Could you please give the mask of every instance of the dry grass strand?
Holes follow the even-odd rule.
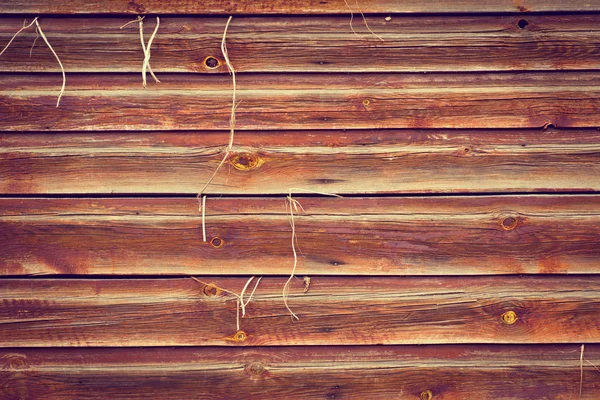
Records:
[[[361,15],[365,25],[367,29],[370,33],[376,37],[381,41],[384,41],[384,39],[373,31],[372,30],[369,25],[363,12],[358,3],[358,0],[355,0],[357,7]]]
[[[354,34],[354,35],[360,39],[361,39],[357,32],[355,30],[353,26],[353,24],[354,14],[352,9],[348,3],[347,0],[344,0],[344,2],[349,10],[350,14],[350,23],[349,21],[350,28]]]
[[[4,53],[17,36],[23,31],[29,28],[35,24],[36,26],[36,37],[30,50],[30,57],[31,57],[33,49],[38,38],[41,36],[44,41],[53,54],[57,61],[61,69],[63,79],[61,89],[58,96],[56,108],[60,103],[61,98],[64,93],[66,85],[66,76],[64,68],[60,59],[49,42],[42,29],[39,23],[39,17],[35,17],[32,22],[27,25],[25,20],[22,27],[17,31],[5,46],[0,53],[0,57]]]
[[[377,37],[380,41],[384,41],[384,40],[381,36],[377,34],[371,29],[361,8],[358,2],[358,0],[355,0],[356,5],[358,10],[361,15],[366,28],[373,36]],[[359,38],[361,37],[358,34],[355,30],[353,26],[354,13],[347,0],[343,0],[350,12],[350,27],[353,33]]]
[[[581,400],[582,396],[583,386],[583,369],[584,351],[585,345],[583,344],[581,345],[580,360],[580,380],[579,395],[579,399]]]
[[[155,28],[152,34],[144,51],[145,57],[143,66],[142,71],[144,79],[144,87],[146,87],[146,70],[148,70],[156,82],[160,84],[160,80],[155,76],[150,66],[151,48],[152,43],[158,31],[160,24],[160,20],[158,16],[156,18],[156,23]],[[142,37],[142,43],[143,41],[143,33],[141,33]]]
[[[224,156],[211,176],[199,192],[196,197],[199,203],[199,210],[202,214],[202,219],[203,239],[206,243],[205,213],[205,202],[206,196],[202,196],[204,192],[211,183],[228,158],[233,148],[235,129],[235,113],[237,105],[236,100],[237,88],[235,70],[231,64],[226,47],[226,37],[229,25],[232,19],[231,15],[226,23],[221,43],[221,49],[229,71],[232,76],[232,83],[233,87],[232,98],[232,105],[230,119],[230,132],[228,144],[226,148]],[[202,202],[200,202],[200,197],[202,197]]]
[[[40,37],[38,28],[36,26],[36,38],[34,40],[32,45],[30,49],[30,58],[32,57],[32,53],[37,41],[39,38]]]
[[[582,396],[583,388],[583,372],[584,374],[583,364],[584,360],[586,362],[593,367],[596,371],[600,372],[600,368],[599,368],[594,364],[588,360],[584,358],[584,352],[585,346],[586,345],[582,344],[580,350],[580,380],[579,395],[579,399],[581,400]]]
[[[211,176],[198,195],[202,195],[203,193],[213,180],[222,166],[228,158],[232,150],[234,140],[236,117],[235,112],[237,107],[236,102],[237,89],[235,69],[233,67],[230,61],[226,45],[226,37],[229,26],[233,16],[230,16],[226,23],[221,43],[221,50],[225,60],[228,69],[232,77],[232,83],[233,87],[232,94],[232,102],[230,120],[230,132],[229,141],[224,156]]]
[[[0,56],[7,50],[10,45],[21,32],[36,24],[39,17],[35,17],[34,19],[29,25],[25,26],[26,20],[24,22],[22,27],[16,32],[5,46],[1,52],[0,50]]]
[[[240,300],[238,297],[236,300],[236,332],[239,332],[240,330]]]
[[[584,362],[585,361],[593,367],[596,371],[600,372],[600,368],[598,367],[594,364],[588,360],[584,358]]]
[[[144,40],[143,27],[143,21],[145,17],[139,16],[134,20],[130,21],[120,27],[122,29],[128,26],[133,23],[138,23],[141,44],[144,57],[142,68],[142,77],[143,87],[146,88],[147,84],[146,71],[150,73],[155,82],[160,83],[160,80],[156,76],[152,70],[150,63],[150,47],[157,33],[160,24],[160,20],[158,16],[156,17],[157,21],[155,28],[149,40],[147,46]]]
[[[60,59],[50,44],[41,27],[37,18],[35,20],[36,28],[42,38],[55,57],[61,69],[63,79],[61,89],[58,96],[56,107],[58,107],[60,103],[61,98],[64,93],[66,85],[66,76],[64,68]]]
[[[303,213],[307,213],[297,199],[292,198],[292,191],[299,191],[341,198],[342,196],[335,194],[315,191],[307,189],[290,188],[287,198],[286,210],[289,204],[290,220],[290,224],[292,232],[291,239],[291,244],[293,256],[293,265],[291,273],[283,288],[282,295],[285,306],[293,319],[299,320],[299,317],[293,312],[289,306],[288,301],[290,286],[296,272],[298,261],[297,251],[296,250],[297,240],[294,211],[298,212],[299,208]],[[308,286],[305,286],[305,292],[308,290]],[[310,277],[307,284],[310,285]]]
[[[579,359],[580,363],[580,374],[579,395],[578,399],[582,399],[583,388],[583,363],[584,361],[594,368],[596,371],[600,372],[600,368],[599,368],[594,364],[588,360],[584,357],[585,345],[586,344],[582,344],[579,348],[571,351],[565,351],[557,350],[561,353],[566,354],[571,354],[576,352],[580,353]]]
[[[242,314],[242,317],[245,317],[246,313],[245,308],[249,303],[256,290],[256,289],[262,278],[262,277],[258,279],[247,301],[245,303],[243,299],[243,298],[246,291],[250,283],[254,280],[255,276],[252,276],[246,283],[243,288],[239,296]]]
[[[256,290],[262,278],[263,277],[259,277],[247,301],[246,300],[245,306],[247,306],[248,305]],[[252,279],[254,278],[253,276]]]
[[[211,283],[205,282],[193,276],[191,276],[191,279],[203,285],[207,286],[211,285]],[[237,297],[239,297],[240,296],[236,293],[232,291],[230,291],[220,287],[218,287],[219,290],[223,292],[228,293]]]
[[[254,287],[246,301],[244,301],[244,296],[247,289],[250,284],[255,278],[255,276],[251,276],[245,284],[240,294],[235,293],[235,292],[218,287],[219,290],[223,292],[228,293],[236,297],[236,331],[240,331],[240,310],[241,312],[241,316],[243,319],[246,315],[246,308],[250,302],[262,278],[263,277],[259,277],[256,282]],[[212,284],[203,281],[195,277],[191,276],[192,279],[201,284],[205,286],[208,286]]]
[[[233,90],[232,91],[232,102],[230,120],[230,137],[227,149],[229,151],[233,148],[234,135],[234,131],[236,120],[236,116],[235,112],[236,108],[236,94],[237,88],[235,71],[231,63],[228,55],[228,51],[226,45],[226,36],[229,25],[232,19],[232,16],[230,16],[226,24],[223,35],[221,43],[221,50],[228,68],[232,77]]]
[[[298,259],[296,249],[296,233],[295,228],[294,209],[298,209],[297,205],[298,201],[292,198],[290,194],[287,198],[289,202],[290,214],[290,223],[292,231],[292,244],[291,244],[293,255],[293,267],[290,276],[284,285],[282,293],[284,304],[286,308],[292,317],[292,321],[294,319],[299,320],[299,318],[291,309],[288,304],[289,290],[290,284],[295,274],[297,267]]]
[[[142,16],[138,16],[135,20],[130,21],[125,24],[119,27],[121,28],[118,29],[122,29],[133,23],[134,23],[142,21],[145,17],[146,16],[140,17]]]
[[[206,226],[205,221],[206,198],[206,197],[207,196],[202,196],[201,210],[198,211],[201,211],[202,221],[202,226],[203,242],[207,242]]]

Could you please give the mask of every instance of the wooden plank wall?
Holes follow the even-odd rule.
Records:
[[[4,0],[0,6],[0,47],[36,16],[66,72],[66,92],[56,108],[62,77],[54,55],[31,28],[22,32],[0,56],[0,398],[9,399],[357,398],[443,400],[454,399],[600,399],[600,0],[493,0],[163,1]],[[233,15],[225,43],[237,76],[236,130],[232,152],[208,188],[204,224],[196,196],[221,162],[229,139],[232,81],[220,46],[228,15]],[[143,58],[137,22],[120,30],[121,25],[143,14],[146,41],[161,17],[151,54],[151,67],[162,83],[140,84]],[[287,305],[300,319],[293,320],[283,300],[283,287],[294,267],[293,245],[298,252],[297,277],[291,280]],[[245,303],[260,276],[260,281],[240,319],[239,296],[247,285]],[[291,228],[289,192],[297,202]]]

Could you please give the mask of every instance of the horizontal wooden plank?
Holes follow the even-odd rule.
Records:
[[[584,343],[600,341],[600,279],[596,277],[451,277],[434,278],[428,277],[313,277],[306,293],[302,279],[294,280],[291,286],[288,304],[300,319],[293,322],[283,303],[282,290],[287,277],[267,277],[262,279],[246,310],[246,316],[240,319],[240,329],[236,327],[237,297],[224,291],[229,290],[240,293],[247,278],[199,278],[211,285],[203,285],[190,278],[181,279],[35,280],[0,280],[0,320],[7,329],[0,330],[0,347],[105,346],[169,346],[212,345],[235,346],[284,345],[428,344],[495,343]]]
[[[600,196],[522,196],[398,198],[298,198],[305,212],[299,211],[294,219],[299,250],[298,274],[340,275],[426,275],[600,273]],[[113,199],[0,199],[0,273],[6,275],[39,274],[173,274],[249,275],[289,274],[293,265],[290,219],[284,198],[208,198],[206,205],[207,243],[202,241],[202,221],[196,200],[188,198],[117,198]]]
[[[558,127],[595,127],[600,125],[600,72],[561,73],[407,74],[285,74],[241,75],[238,80],[237,129],[310,129],[409,128],[515,128],[538,127],[551,123]],[[232,83],[228,75],[162,75],[163,82],[143,89],[138,75],[101,75],[71,74],[67,76],[67,89],[57,109],[56,102],[61,79],[58,75],[33,76],[29,74],[7,75],[0,83],[0,112],[5,116],[0,122],[0,130],[9,131],[153,130],[228,129],[231,109]]]
[[[383,15],[368,18],[369,26],[384,42],[368,32],[360,18],[352,22],[358,36],[351,31],[348,16],[313,16],[277,18],[243,17],[233,19],[227,33],[227,48],[232,63],[238,72],[386,72],[532,70],[599,69],[600,55],[597,50],[600,45],[600,15],[572,15],[483,16],[395,16],[388,22]],[[68,72],[141,72],[143,57],[137,24],[119,30],[131,17],[109,18],[48,18],[41,19],[44,31]],[[227,73],[220,47],[225,23],[225,18],[166,17],[161,19],[159,31],[153,42],[151,64],[155,72]],[[36,34],[32,28],[17,38],[0,58],[0,71],[60,71],[54,55],[42,42],[29,54]],[[21,17],[0,17],[0,44],[7,43],[23,22]],[[156,23],[149,18],[144,25],[148,36]],[[205,62],[210,57],[217,65]]]
[[[375,13],[447,13],[464,12],[471,13],[494,12],[536,12],[559,11],[600,11],[600,4],[599,0],[571,0],[567,2],[560,0],[438,0],[425,2],[418,0],[391,1],[385,0],[354,1],[350,0],[313,0],[293,1],[285,0],[247,1],[239,0],[233,1],[217,0],[189,1],[141,0],[133,2],[128,0],[104,0],[91,3],[84,0],[64,0],[49,2],[42,0],[4,0],[0,6],[0,13],[67,14],[145,14],[149,13],[172,14],[298,14],[329,14],[348,13],[350,9],[354,12]]]
[[[56,399],[76,398],[105,399],[189,398],[191,393],[197,398],[237,398],[242,392],[244,399],[285,398],[297,399],[314,398],[362,398],[427,399],[429,391],[435,399],[467,399],[477,392],[477,398],[494,400],[579,398],[581,366],[583,370],[582,399],[592,400],[600,397],[600,385],[594,365],[600,365],[600,351],[596,345],[585,345],[583,367],[580,362],[579,346],[482,346],[452,346],[320,347],[239,349],[233,348],[59,349],[6,349],[0,351],[2,391],[5,398],[18,398],[26,394],[33,398]]]
[[[429,193],[575,191],[587,192],[600,190],[600,136],[597,130],[537,130],[441,130],[295,131],[239,132],[235,138],[235,151],[204,193],[213,194],[287,194],[291,188],[307,188],[315,191],[348,194],[396,193]],[[228,132],[200,132],[30,133],[0,133],[0,193],[11,194],[128,193],[198,193],[213,174],[223,157],[223,144],[228,142]]]

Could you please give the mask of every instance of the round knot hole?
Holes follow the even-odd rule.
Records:
[[[219,60],[214,57],[210,56],[209,56],[205,58],[204,63],[205,66],[210,69],[214,69],[219,67],[221,65],[220,64]]]
[[[219,294],[219,290],[217,286],[211,283],[211,284],[206,285],[203,289],[203,293],[207,296],[210,297],[214,297],[218,295]]]
[[[17,354],[10,354],[6,356],[5,357],[8,365],[8,369],[13,370],[24,370],[29,368],[29,365],[27,360],[24,356]]]
[[[211,239],[210,244],[215,248],[219,248],[223,246],[224,244],[224,240],[218,237],[213,237],[215,238]]]
[[[242,171],[246,171],[254,169],[260,167],[264,161],[260,157],[255,154],[249,153],[240,153],[233,156],[230,161],[231,165],[236,169]]]
[[[510,310],[502,314],[501,318],[503,322],[509,325],[510,325],[514,324],[517,320],[518,319],[517,315],[514,311]]]
[[[244,342],[247,338],[247,334],[243,331],[239,330],[241,331],[236,332],[236,333],[234,336],[234,340],[238,342]]]
[[[527,20],[523,19],[520,19],[517,24],[520,29],[523,29],[529,25],[529,22]]]
[[[420,399],[423,400],[430,400],[433,398],[433,394],[431,390],[424,390],[420,395]]]
[[[260,375],[264,373],[265,372],[265,368],[261,363],[257,362],[252,364],[251,364],[249,369],[252,374],[256,375]]]
[[[517,218],[513,217],[506,217],[501,223],[502,228],[505,230],[512,230],[516,228],[518,224],[518,222]]]

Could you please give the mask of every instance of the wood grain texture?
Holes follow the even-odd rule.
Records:
[[[84,398],[88,399],[207,398],[238,398],[242,392],[244,399],[284,398],[296,399],[349,398],[399,399],[414,400],[429,390],[436,399],[466,399],[476,395],[478,399],[492,400],[543,399],[553,400],[578,398],[580,382],[579,346],[516,346],[502,345],[456,346],[323,347],[277,348],[260,347],[251,349],[228,348],[64,349],[5,349],[0,351],[0,390],[4,399],[11,400],[25,397],[51,399]],[[600,351],[596,345],[586,345],[584,355],[583,400],[593,400],[600,396],[598,373],[591,364],[600,366]]]
[[[141,0],[137,1],[121,0],[105,0],[94,2],[82,0],[64,0],[49,2],[42,0],[4,0],[0,6],[0,13],[67,14],[155,14],[317,14],[331,14],[348,13],[351,8],[355,13],[361,10],[365,13],[444,13],[467,12],[471,13],[494,12],[598,11],[600,11],[600,2],[596,0],[523,0],[438,0],[424,2],[420,0],[404,0],[400,1],[380,0],[358,1],[360,2],[337,0],[272,0],[260,1],[238,0],[234,1],[218,0],[204,0],[200,2],[192,0]]]
[[[441,275],[598,273],[600,269],[600,196],[512,196],[401,198],[323,198],[297,197],[306,213],[299,212],[295,218],[299,255],[298,274],[341,275]],[[284,198],[209,198],[206,204],[207,243],[202,242],[202,226],[197,200],[188,198],[42,199],[0,199],[0,272],[4,275],[49,274],[136,274],[287,275],[292,269],[291,231]]]
[[[457,128],[515,128],[538,127],[551,123],[558,127],[595,127],[600,125],[600,72],[556,73],[409,74],[276,74],[240,75],[238,79],[236,126],[237,130],[262,129]],[[0,122],[0,130],[9,131],[153,130],[228,129],[231,107],[231,77],[222,75],[161,75],[162,82],[143,89],[138,75],[67,74],[67,89],[57,109],[56,100],[61,81],[58,75],[8,75],[0,84],[0,112],[5,116]]]
[[[369,25],[384,41],[368,33],[360,17],[354,20],[354,28],[359,34],[358,38],[350,28],[348,16],[272,17],[246,17],[234,18],[227,32],[227,48],[232,63],[238,72],[380,72],[538,70],[598,69],[600,65],[600,15],[569,15],[485,16],[396,16],[387,22],[384,15],[368,17]],[[68,72],[140,72],[143,58],[137,24],[119,30],[131,17],[109,18],[62,18],[44,17],[40,21],[47,36]],[[162,17],[159,31],[153,42],[151,64],[155,72],[227,73],[220,46],[225,23],[225,18],[176,17]],[[0,72],[47,71],[60,72],[53,53],[41,42],[28,57],[36,34],[32,28],[17,38],[0,58]],[[7,43],[24,22],[21,17],[0,17],[0,44]],[[144,25],[148,37],[155,26],[154,18],[147,18]],[[204,61],[212,56],[221,64],[215,68],[208,67]]]
[[[206,194],[287,194],[290,188],[305,188],[318,191],[346,194],[401,193],[442,193],[600,191],[600,135],[597,130],[537,130],[451,130],[265,131],[238,132],[229,161],[206,190]],[[200,132],[30,133],[0,133],[0,193],[15,194],[125,193],[130,194],[177,193],[198,194],[223,159],[223,146],[228,140],[228,132],[204,131]]]
[[[231,290],[239,294],[248,278],[199,278],[213,285],[208,288],[189,278],[182,279],[34,280],[0,280],[0,319],[6,328],[0,331],[0,347],[105,346],[174,346],[207,345],[240,346],[277,345],[437,344],[486,343],[583,343],[600,341],[600,279],[596,277],[444,277],[440,278],[388,277],[312,277],[310,289],[305,294],[302,279],[293,280],[288,303],[301,320],[293,322],[282,301],[282,288],[288,277],[264,277],[240,321],[240,333],[236,327],[236,297],[221,290]]]

